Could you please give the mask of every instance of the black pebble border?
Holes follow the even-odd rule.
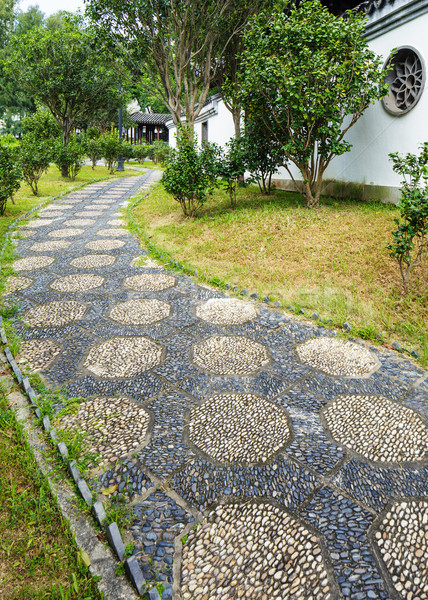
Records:
[[[102,501],[93,502],[92,493],[85,479],[81,477],[80,471],[75,461],[68,461],[68,451],[65,442],[59,442],[56,430],[51,427],[49,417],[42,414],[37,401],[38,396],[30,384],[28,378],[24,377],[10,350],[3,323],[3,319],[0,315],[0,338],[4,346],[3,350],[15,376],[28,398],[31,406],[37,419],[41,420],[44,431],[49,435],[63,461],[67,466],[69,472],[80,494],[104,533],[114,553],[120,562],[124,562],[125,573],[139,595],[144,593],[147,585],[140,567],[134,555],[124,561],[126,550],[117,523],[113,522],[106,526],[102,525],[107,518]],[[27,218],[45,205],[89,184],[103,180],[94,180],[77,187],[62,195],[51,198],[37,206],[18,218],[8,227],[5,241],[0,251],[0,260],[10,239],[11,232],[16,226],[18,222]],[[148,600],[162,600],[156,587],[146,591],[144,598]]]

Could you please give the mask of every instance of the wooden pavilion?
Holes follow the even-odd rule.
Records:
[[[142,143],[146,144],[150,144],[157,140],[168,142],[169,140],[169,131],[165,124],[171,117],[169,114],[149,113],[145,113],[138,111],[131,114],[129,118],[135,125],[127,130],[126,135],[126,140],[134,144],[138,144]]]

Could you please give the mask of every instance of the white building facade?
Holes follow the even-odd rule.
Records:
[[[405,93],[394,92],[384,101],[371,105],[360,119],[349,131],[345,139],[353,145],[351,151],[333,159],[324,176],[325,182],[324,193],[340,196],[348,196],[394,202],[398,199],[400,176],[394,173],[388,154],[392,152],[418,152],[418,147],[428,139],[428,91],[425,87],[426,68],[425,64],[428,59],[428,0],[370,0],[363,4],[369,18],[366,30],[366,36],[370,47],[386,61],[397,48],[389,75],[392,90],[405,89]],[[220,96],[216,94],[204,107],[196,121],[195,130],[199,142],[203,139],[223,145],[234,135],[233,121]],[[287,189],[294,189],[293,184],[286,170],[282,168],[274,177],[276,186]],[[175,145],[175,127],[171,121],[166,124],[170,130],[170,144]],[[297,181],[299,177],[297,170],[292,170]]]

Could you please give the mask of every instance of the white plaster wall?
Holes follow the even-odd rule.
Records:
[[[361,118],[349,131],[345,139],[354,146],[351,151],[339,157],[335,157],[325,173],[326,179],[382,186],[399,186],[400,176],[392,171],[392,164],[388,157],[389,152],[409,152],[416,153],[420,144],[428,139],[428,86],[427,84],[418,103],[409,113],[395,117],[385,111],[380,102],[370,106]],[[424,59],[426,69],[428,61],[428,13],[420,17],[404,24],[370,41],[369,46],[386,60],[392,49],[401,46],[413,46]],[[282,169],[276,178],[288,178],[286,171]]]
[[[194,129],[199,146],[202,140],[202,123],[208,120],[208,141],[224,146],[229,139],[234,136],[234,128],[232,116],[220,98],[214,100],[202,110],[195,124]],[[169,131],[169,143],[171,147],[176,147],[176,127],[172,125]],[[209,114],[214,107],[218,114]]]

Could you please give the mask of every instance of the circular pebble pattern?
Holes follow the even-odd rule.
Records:
[[[97,232],[97,236],[98,235],[106,237],[114,237],[118,236],[129,235],[130,233],[128,230],[120,228],[115,228],[113,227],[109,229],[102,229]]]
[[[37,228],[47,226],[53,223],[52,219],[37,218],[27,223],[26,227],[33,228]]]
[[[65,210],[73,208],[73,205],[71,204],[53,204],[49,205],[48,209],[61,210]]]
[[[118,219],[113,219],[108,221],[108,224],[112,226],[120,226],[118,227],[124,226],[124,222],[123,219],[117,218]]]
[[[355,377],[367,375],[377,368],[379,364],[374,354],[361,346],[350,341],[333,338],[322,337],[322,338],[311,339],[296,347],[297,355],[303,363],[320,370],[330,375],[350,377]]]
[[[70,265],[77,268],[87,269],[88,268],[99,268],[111,265],[116,261],[116,257],[108,255],[99,254],[95,255],[90,254],[81,256],[70,261]]]
[[[346,395],[337,397],[328,407],[322,410],[326,424],[332,436],[336,441],[366,458],[373,461],[388,462],[404,462],[421,461],[428,457],[428,426],[417,412],[398,403],[382,397],[370,396]]]
[[[291,434],[288,417],[285,411],[262,398],[249,394],[227,394],[214,396],[199,406],[192,409],[189,416],[189,438],[192,443],[215,460],[224,463],[252,464],[265,462],[291,439]]]
[[[169,288],[175,285],[176,279],[172,276],[165,274],[141,274],[128,277],[123,282],[124,287],[136,291],[158,291]]]
[[[104,284],[104,279],[102,276],[95,274],[74,274],[70,275],[67,275],[53,281],[50,285],[51,289],[61,292],[84,292],[99,287]]]
[[[249,303],[246,303],[236,299],[221,298],[221,299],[214,298],[197,307],[196,311],[196,315],[201,319],[216,325],[239,325],[254,319],[258,316],[258,312],[255,306]]]
[[[318,600],[333,600],[334,589],[327,572],[318,538],[289,514],[273,505],[253,503],[242,505],[235,504],[219,506],[209,514],[209,519],[190,532],[182,550],[181,591],[183,600],[202,600],[214,598],[249,598],[253,600],[283,600],[287,599]]]
[[[415,499],[396,503],[388,511],[375,534],[375,541],[383,561],[389,573],[393,586],[403,600],[428,600],[428,501]]]
[[[87,434],[91,445],[90,451],[102,456],[100,465],[116,462],[119,458],[124,456],[144,445],[147,434],[150,418],[147,412],[126,397],[97,397],[81,404],[77,414],[64,416],[61,421],[61,427],[76,429]]]
[[[120,323],[130,325],[145,325],[153,323],[165,318],[170,315],[170,307],[167,303],[154,299],[134,299],[119,304],[113,307],[109,313],[110,318]]]
[[[124,246],[125,242],[121,240],[110,240],[97,240],[86,243],[85,247],[91,250],[98,251],[107,251],[120,248]]]
[[[66,226],[75,227],[88,226],[94,224],[96,221],[93,219],[85,218],[81,218],[83,219],[70,219],[63,222],[62,225]]]
[[[22,276],[10,276],[7,280],[5,287],[5,293],[13,293],[13,292],[28,288],[32,284],[33,280],[29,278]]]
[[[56,260],[52,257],[48,256],[34,256],[23,258],[18,260],[13,263],[13,267],[15,271],[29,271],[43,268],[49,266]]]
[[[84,230],[79,228],[64,228],[66,229],[58,230],[54,230],[48,233],[47,235],[51,237],[61,238],[65,238],[74,237],[84,234]]]
[[[54,241],[42,242],[36,243],[31,246],[30,250],[35,251],[55,251],[70,248],[71,243],[64,240],[52,240]]]
[[[57,210],[47,210],[45,211],[41,211],[42,214],[43,212],[43,217],[49,218],[58,217],[63,217],[64,215],[63,211]]]
[[[91,348],[86,358],[83,363],[83,366],[98,377],[110,379],[123,378],[131,378],[142,372],[150,369],[159,364],[162,359],[162,347],[148,339],[143,337],[114,337]]]
[[[94,203],[93,208],[100,209],[107,209],[111,208],[109,204],[105,204],[105,203],[101,204],[97,203]]]
[[[60,347],[52,340],[42,340],[36,339],[34,340],[24,341],[21,345],[19,356],[19,362],[26,362],[28,367],[32,371],[39,371],[45,369],[54,359],[61,351]]]
[[[195,364],[200,368],[218,375],[246,375],[258,370],[268,365],[269,361],[269,355],[267,349],[258,343],[243,337],[225,336],[213,336],[207,340],[194,345],[193,350],[193,359]]]
[[[87,307],[83,304],[76,301],[54,301],[29,309],[23,316],[24,321],[33,327],[60,327],[77,320],[83,318],[87,311]]]

